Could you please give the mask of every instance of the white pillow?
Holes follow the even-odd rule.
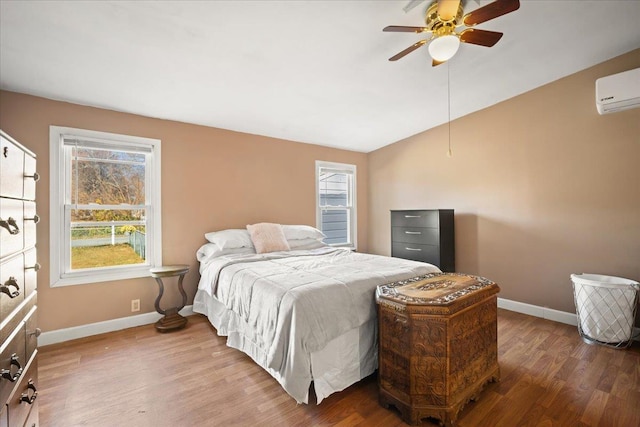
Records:
[[[209,242],[214,243],[221,249],[231,249],[247,247],[248,248],[254,248],[249,233],[246,229],[228,229],[226,230],[206,233],[205,237]]]
[[[217,257],[225,255],[236,254],[254,254],[256,253],[254,248],[243,247],[239,248],[221,249],[217,244],[211,243],[206,243],[198,249],[196,255],[199,262],[205,261],[211,258]]]
[[[319,240],[323,240],[327,236],[316,228],[306,225],[281,225],[285,236],[288,241],[295,240],[312,239]]]
[[[287,251],[290,249],[280,224],[268,223],[257,223],[259,224],[247,225],[247,229],[251,237],[254,246],[258,254],[280,251]]]
[[[291,250],[314,249],[327,246],[329,246],[319,240],[311,238],[307,238],[309,239],[287,240]]]

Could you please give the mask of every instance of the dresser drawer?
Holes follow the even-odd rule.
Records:
[[[397,242],[421,244],[434,245],[439,245],[439,229],[437,228],[400,227],[392,227],[392,242]]]
[[[413,244],[398,242],[392,242],[392,256],[412,260],[430,263],[439,266],[440,264],[440,250],[438,246],[417,244]]]
[[[35,182],[40,178],[36,172],[36,159],[34,154],[4,133],[0,133],[0,196],[21,199],[35,200]]]
[[[24,201],[6,198],[0,198],[0,218],[3,222],[3,226],[0,226],[0,257],[4,257],[20,251],[25,248],[33,247],[36,243],[36,225],[40,220],[36,212],[36,206],[34,201]]]
[[[15,385],[19,383],[26,364],[25,349],[25,332],[24,323],[20,323],[19,327],[15,331],[8,342],[5,342],[0,350],[0,370],[11,379],[4,378],[4,376],[0,378],[0,402],[5,402],[13,390]]]
[[[0,197],[0,220],[3,222],[0,226],[0,257],[4,257],[14,253],[18,252],[24,248],[24,219],[23,202],[20,200],[11,199]]]
[[[24,164],[25,152],[4,136],[0,134],[0,196],[10,197],[18,199],[23,198]]]
[[[23,426],[29,416],[31,410],[37,410],[37,385],[38,381],[37,374],[37,352],[28,363],[18,385],[9,397],[7,404],[8,420],[9,426]]]
[[[33,309],[37,302],[37,292],[32,292],[24,303],[20,306],[6,318],[3,319],[0,329],[0,342],[4,343],[13,332],[24,319],[27,314]]]
[[[24,255],[20,253],[4,261],[0,265],[0,323],[7,319],[11,314],[25,299],[25,285]]]
[[[439,215],[438,211],[416,210],[410,211],[391,211],[391,225],[401,227],[420,227],[435,228],[439,226]]]

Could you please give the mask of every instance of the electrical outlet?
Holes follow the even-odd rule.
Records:
[[[134,299],[136,300],[131,300],[131,312],[136,312],[140,311],[140,300],[138,299]]]

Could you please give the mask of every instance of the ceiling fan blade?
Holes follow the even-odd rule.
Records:
[[[426,44],[427,40],[422,40],[417,42],[411,46],[395,55],[390,58],[389,57],[389,61],[395,61],[401,58],[417,49],[425,44]]]
[[[470,28],[463,31],[460,35],[460,41],[462,42],[484,46],[489,47],[493,46],[500,40],[504,33]]]
[[[446,62],[447,61],[438,61],[434,59],[432,61],[432,67],[435,67],[442,64]]]
[[[496,0],[496,1],[479,8],[465,15],[462,22],[467,26],[471,26],[482,23],[514,11],[520,8],[520,4],[519,0]]]
[[[439,0],[438,2],[437,13],[441,20],[445,21],[449,21],[453,19],[456,15],[458,11],[460,0]]]
[[[383,29],[384,32],[412,32],[417,33],[428,32],[429,30],[428,28],[424,27],[402,26],[388,26]]]
[[[411,0],[410,2],[403,7],[404,12],[407,13],[414,8],[424,1],[426,0]]]

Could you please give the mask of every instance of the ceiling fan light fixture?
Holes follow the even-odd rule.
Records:
[[[454,35],[446,35],[435,38],[429,45],[428,49],[430,56],[435,60],[441,62],[447,61],[453,57],[459,49],[460,43],[458,36]]]

